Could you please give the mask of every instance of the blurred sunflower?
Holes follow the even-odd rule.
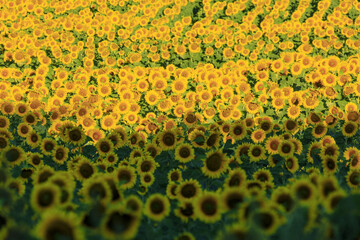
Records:
[[[246,201],[247,196],[247,192],[242,188],[236,187],[227,187],[222,191],[221,196],[222,205],[223,205],[225,211],[230,211],[236,209],[236,208],[240,206],[238,205]]]
[[[278,215],[273,209],[269,208],[261,208],[256,210],[252,215],[251,213],[251,219],[260,230],[264,232],[267,236],[269,236],[275,233],[278,228],[280,224],[279,222]]]
[[[209,149],[213,147],[217,148],[218,146],[219,148],[220,140],[220,134],[218,132],[214,132],[212,133],[207,137],[206,141],[206,145],[207,149]]]
[[[21,164],[25,159],[26,158],[25,151],[21,148],[17,146],[8,146],[2,150],[1,160],[2,159],[7,161],[6,162],[13,166]]]
[[[243,187],[246,181],[247,177],[246,173],[243,169],[239,168],[235,168],[237,169],[232,169],[229,173],[227,178],[226,179],[224,184],[224,188],[231,187]]]
[[[119,184],[121,189],[130,189],[136,184],[137,176],[135,168],[130,166],[119,166],[114,173],[116,175],[118,183]]]
[[[143,206],[143,203],[141,199],[136,195],[129,195],[125,200],[125,205],[127,209],[138,215],[141,215]]]
[[[295,182],[292,184],[291,189],[292,196],[301,203],[310,204],[311,204],[314,199],[316,199],[317,195],[317,193],[316,189],[312,183],[307,179],[303,178],[305,179],[299,179]]]
[[[94,201],[100,201],[104,203],[107,203],[111,201],[112,195],[110,187],[103,179],[103,174],[97,173],[95,176],[95,174],[90,178],[83,182],[82,187],[79,191],[78,193],[80,197],[81,197],[83,202],[88,203],[90,203]]]
[[[203,159],[203,166],[201,169],[202,173],[206,176],[212,178],[219,178],[228,168],[229,160],[227,156],[223,153],[221,149],[217,149],[219,150],[208,152],[205,159]]]
[[[296,207],[295,199],[291,193],[290,189],[289,188],[284,186],[280,186],[273,191],[271,196],[271,200],[279,206],[281,207],[281,210],[288,213]]]
[[[131,239],[135,237],[138,231],[140,225],[141,219],[139,215],[126,208],[122,205],[112,205],[107,211],[105,218],[102,222],[102,231],[107,238],[114,239]]]
[[[188,140],[191,141],[191,144],[198,148],[202,148],[206,146],[205,143],[206,137],[204,132],[197,129],[194,129],[188,136]]]
[[[223,209],[222,202],[219,195],[215,192],[204,191],[200,196],[195,199],[194,205],[195,215],[199,220],[204,222],[207,223],[214,223],[220,220],[223,212]]]
[[[329,175],[327,176],[321,176],[318,181],[318,188],[319,194],[322,200],[325,201],[329,195],[330,194],[340,189],[338,182],[335,176],[333,175]]]
[[[167,197],[159,193],[155,193],[148,197],[144,206],[144,214],[151,219],[155,221],[161,221],[170,214],[170,203]]]
[[[34,230],[34,235],[42,239],[47,240],[58,238],[64,239],[83,240],[85,239],[85,234],[80,226],[81,224],[76,214],[72,212],[68,212],[62,211],[58,209],[51,209],[51,210],[44,212],[42,216],[41,221],[39,222]]]
[[[46,210],[48,210],[59,204],[60,200],[60,192],[59,188],[55,186],[51,183],[45,183],[38,185],[34,186],[34,187],[31,193],[30,202],[32,207],[35,211],[40,213]]]
[[[259,169],[253,174],[253,178],[256,180],[260,181],[260,182],[264,183],[267,188],[273,188],[275,186],[274,183],[274,179],[270,171],[266,169]]]
[[[241,161],[242,155],[249,156],[249,150],[251,146],[251,143],[243,143],[239,145],[238,145],[236,149],[235,150],[235,159],[238,164],[242,164],[242,159]]]
[[[338,169],[337,163],[337,159],[335,157],[327,156],[322,159],[322,165],[324,173],[329,174],[334,174]]]
[[[338,205],[341,200],[346,198],[349,195],[342,189],[338,189],[330,193],[329,194],[327,198],[326,198],[323,204],[327,213],[331,214],[332,213],[336,210]]]

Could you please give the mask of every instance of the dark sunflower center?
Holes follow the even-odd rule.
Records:
[[[190,156],[190,152],[189,148],[185,147],[184,147],[180,149],[179,154],[182,158],[186,158]]]
[[[189,217],[193,215],[194,213],[193,205],[190,203],[186,203],[185,208],[180,208],[180,211],[183,216]]]
[[[294,164],[293,165],[293,160],[292,159],[288,159],[286,162],[287,167],[290,169],[292,169],[292,168]]]
[[[274,142],[274,141],[270,143],[270,148],[273,150],[277,150],[278,148],[278,142]]]
[[[301,186],[297,189],[296,194],[296,196],[301,199],[305,200],[309,198],[311,195],[310,189],[306,186]]]
[[[227,206],[231,209],[232,209],[236,208],[239,203],[243,202],[243,195],[239,193],[233,193],[229,195],[228,195],[226,200]]]
[[[291,149],[290,145],[286,144],[285,143],[282,147],[282,152],[286,154],[289,153],[290,153]]]
[[[5,158],[8,160],[6,161],[13,162],[14,162],[20,158],[20,152],[16,149],[11,149],[7,151],[5,155]]]
[[[22,126],[20,130],[21,132],[21,133],[25,134],[29,132],[29,128],[26,126]]]
[[[258,148],[254,148],[252,151],[252,155],[256,157],[260,156],[261,154],[261,150]]]
[[[89,196],[93,199],[97,199],[95,198],[100,197],[100,199],[104,198],[106,195],[106,190],[105,190],[103,185],[100,183],[94,183],[90,188],[89,192]]]
[[[178,181],[180,176],[179,175],[177,172],[173,172],[171,175],[171,180],[174,181]]]
[[[45,239],[48,240],[67,239],[71,240],[75,239],[74,234],[72,227],[68,225],[69,224],[61,220],[55,220],[48,226],[45,232]]]
[[[216,143],[217,138],[217,134],[211,134],[207,140],[207,145],[211,147],[212,146]]]
[[[352,173],[349,179],[352,184],[355,185],[359,185],[360,183],[360,178],[359,173],[355,172],[353,173]]]
[[[164,210],[164,206],[163,202],[159,199],[155,199],[151,202],[150,207],[150,209],[152,213],[157,214],[159,214],[163,212]]]
[[[105,153],[109,152],[110,150],[110,145],[106,142],[102,142],[100,145],[100,150]]]
[[[175,143],[175,136],[171,133],[165,133],[163,137],[163,141],[166,146],[173,146]]]
[[[55,155],[56,159],[60,160],[63,159],[64,155],[65,155],[63,150],[61,149],[59,149],[57,150]]]
[[[33,143],[36,143],[38,140],[38,136],[35,134],[31,135],[31,138],[30,138]]]
[[[286,125],[287,129],[289,130],[293,130],[296,126],[296,122],[289,120]]]
[[[272,226],[273,222],[273,218],[271,214],[267,213],[259,213],[255,215],[256,221],[261,228],[266,229],[270,228]]]
[[[82,135],[81,136],[81,131],[77,130],[79,129],[76,129],[69,131],[69,136],[70,140],[74,141],[76,142],[80,140]]]
[[[206,199],[206,201],[205,199],[201,205],[201,208],[202,212],[206,215],[211,216],[215,214],[216,214],[217,208],[217,202],[215,200],[211,199]]]
[[[196,187],[191,184],[186,184],[181,190],[181,195],[186,198],[190,198],[194,196],[195,196],[196,192]]]
[[[40,174],[38,181],[40,183],[47,181],[47,179],[53,175],[54,174],[48,171],[45,171],[41,173]]]
[[[311,114],[311,120],[316,123],[317,122],[321,121],[320,120],[320,117],[319,116],[315,114]]]
[[[39,164],[41,160],[38,156],[34,156],[32,159],[32,163],[36,165],[38,165]]]
[[[46,207],[50,205],[51,205],[51,202],[52,204],[54,198],[53,193],[49,190],[43,190],[39,192],[38,198],[38,202],[41,207]]]
[[[125,181],[125,183],[129,182],[131,179],[131,173],[130,175],[129,171],[125,170],[123,170],[118,173],[118,177],[119,181]]]
[[[233,131],[235,135],[241,135],[243,131],[242,127],[241,126],[237,126],[233,129],[235,130]]]
[[[111,214],[106,222],[106,226],[111,232],[119,234],[125,231],[130,228],[133,223],[135,217],[129,214],[128,214],[117,212],[115,212]]]
[[[216,153],[214,154],[213,154],[206,159],[206,165],[209,170],[214,172],[220,169],[222,162],[222,156],[220,154]]]
[[[144,181],[148,183],[151,182],[151,178],[152,180],[151,176],[147,175],[144,177]]]
[[[142,172],[146,172],[150,171],[151,167],[151,163],[149,161],[145,161],[141,164],[141,168]]]
[[[0,148],[2,149],[6,147],[7,146],[7,142],[5,138],[1,137],[0,138]]]
[[[2,118],[0,120],[0,128],[4,128],[6,125],[6,120]]]
[[[335,164],[333,160],[332,159],[328,159],[327,164],[328,169],[333,170],[334,170],[335,166]]]
[[[79,170],[81,174],[84,178],[88,178],[94,173],[93,169],[90,164],[86,163],[85,163],[81,165]]]
[[[292,208],[293,204],[293,200],[292,200],[290,195],[286,194],[281,194],[277,199],[277,203],[278,203],[285,207],[286,211],[290,211]]]
[[[46,142],[44,146],[45,150],[48,151],[48,152],[53,150],[54,146],[55,145],[51,142]]]
[[[197,120],[196,116],[192,113],[188,114],[188,116],[186,117],[186,121],[189,123],[193,123]]]
[[[320,125],[315,128],[315,132],[316,134],[320,134],[324,132],[325,128],[322,126]]]
[[[34,123],[35,119],[34,116],[30,115],[29,114],[26,118],[26,121],[29,123]]]
[[[347,124],[345,128],[345,132],[349,134],[353,133],[354,129],[355,131],[355,126],[354,128],[353,124]]]

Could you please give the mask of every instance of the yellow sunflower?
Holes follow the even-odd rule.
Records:
[[[204,191],[200,196],[196,198],[194,203],[195,207],[194,209],[195,211],[195,216],[200,220],[206,223],[214,223],[220,220],[222,216],[223,210],[223,205],[219,195],[215,192]]]
[[[161,221],[170,214],[170,204],[169,199],[165,196],[159,193],[155,193],[148,197],[144,206],[144,214],[149,218],[155,221]]]
[[[227,156],[223,153],[221,149],[218,149],[218,150],[210,152],[207,153],[205,159],[203,159],[203,166],[201,170],[205,176],[212,178],[219,178],[223,172],[224,173],[228,168],[229,160]]]

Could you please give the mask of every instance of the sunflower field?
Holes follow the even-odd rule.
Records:
[[[360,240],[360,50],[360,2],[352,0],[46,0],[0,0],[0,239],[9,240],[214,240]]]

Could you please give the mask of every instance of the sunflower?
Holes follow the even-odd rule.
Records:
[[[308,121],[312,124],[316,124],[321,122],[322,120],[322,119],[321,115],[314,112],[311,112],[308,117]]]
[[[20,179],[11,179],[9,180],[8,180],[6,185],[9,189],[13,190],[16,194],[16,195],[20,197],[24,195],[25,191],[25,187],[24,182]]]
[[[188,200],[192,200],[196,198],[202,191],[202,189],[200,184],[197,180],[191,179],[187,179],[189,180],[182,181],[177,187],[175,191],[178,200],[181,201]]]
[[[186,163],[194,159],[195,158],[194,151],[193,147],[189,144],[187,143],[183,143],[179,145],[178,145],[175,150],[175,159],[182,163]]]
[[[112,142],[107,138],[101,138],[95,145],[95,146],[100,156],[105,156],[109,153],[113,151],[114,146]]]
[[[274,98],[272,101],[272,107],[276,109],[276,110],[280,110],[284,108],[285,106],[285,99],[282,97],[276,97],[278,98]]]
[[[147,143],[145,146],[145,151],[149,153],[151,157],[155,158],[156,156],[160,154],[161,150],[156,144],[152,143]]]
[[[285,131],[287,131],[293,134],[296,132],[297,132],[298,128],[297,122],[291,119],[289,119],[285,121],[283,125]]]
[[[0,116],[0,129],[8,129],[10,125],[10,123],[9,119],[5,116]],[[21,124],[25,124],[27,123],[23,123]]]
[[[33,209],[38,212],[42,212],[44,211],[52,208],[60,203],[60,192],[59,188],[50,183],[44,183],[39,185],[35,185],[31,193],[31,197],[30,202]]]
[[[347,137],[349,138],[354,136],[357,132],[358,128],[358,124],[356,122],[350,121],[348,121],[344,123],[342,127],[342,132],[343,136]]]
[[[177,197],[176,192],[176,188],[177,190],[178,184],[175,182],[169,182],[166,188],[166,194],[169,199],[176,199]]]
[[[116,122],[116,121],[112,115],[106,115],[108,116],[103,116],[100,123],[102,128],[105,130],[110,130],[115,126]]]
[[[26,104],[20,102],[20,103],[17,104],[15,108],[15,112],[18,116],[22,117],[28,112],[28,108]]]
[[[52,155],[52,154],[54,150],[57,146],[57,145],[56,141],[50,138],[44,138],[41,143],[41,150],[44,155]]]
[[[148,197],[144,206],[144,214],[149,218],[155,221],[162,221],[165,217],[169,215],[170,211],[170,203],[167,197],[159,193],[155,193]]]
[[[121,205],[113,205],[107,210],[105,219],[101,222],[102,231],[107,238],[114,239],[131,239],[135,237],[138,231],[141,219],[139,215],[135,213]]]
[[[9,146],[5,148],[2,151],[1,159],[6,160],[6,162],[10,164],[11,166],[15,166],[20,164],[25,160],[26,154],[25,156],[25,151],[21,148],[17,146]]]
[[[288,140],[284,140],[279,144],[278,149],[278,153],[280,156],[285,158],[293,155],[295,151],[295,147],[293,143],[290,141]]]
[[[336,159],[338,158],[340,154],[339,150],[339,146],[335,143],[336,144],[329,144],[322,148],[321,147],[320,153],[320,157],[323,161],[324,158],[328,156],[333,157]]]
[[[74,177],[75,176],[77,180],[82,181],[84,181],[88,179],[94,174],[98,171],[97,170],[93,164],[89,159],[84,156],[76,163],[74,170],[73,168]]]
[[[73,127],[66,130],[65,139],[66,139],[65,141],[69,142],[75,145],[76,146],[80,146],[84,144],[86,140],[86,136],[83,130],[78,126],[77,127]]]
[[[189,141],[191,141],[191,145],[192,143],[195,147],[202,148],[206,146],[205,143],[206,137],[204,132],[197,129],[194,129],[188,136]]]
[[[170,130],[166,130],[160,133],[159,134],[159,138],[158,136],[159,141],[159,145],[162,149],[166,151],[166,150],[170,150],[174,149],[176,145],[177,139],[176,135],[174,131],[169,129]]]
[[[253,178],[256,180],[260,181],[260,182],[264,183],[267,188],[273,188],[274,186],[274,179],[270,171],[266,169],[259,169],[253,174]]]
[[[339,186],[338,182],[335,176],[333,175],[329,175],[327,176],[321,176],[318,181],[318,189],[320,196],[323,199],[321,200],[326,200],[329,195],[330,194],[340,189]]]
[[[260,143],[264,141],[266,137],[266,134],[264,130],[260,129],[256,130],[251,133],[251,139],[252,139],[254,143]]]
[[[120,188],[123,189],[129,189],[133,188],[136,183],[137,177],[135,168],[130,166],[119,166],[114,173],[116,175],[118,183],[116,184],[120,184]]]
[[[137,172],[140,173],[154,173],[156,168],[160,165],[155,161],[155,159],[149,156],[144,157],[142,160],[137,163]]]
[[[247,197],[247,193],[243,188],[237,187],[228,187],[224,189],[221,194],[221,201],[223,202],[224,210],[226,211],[230,211],[235,209],[240,206],[238,205],[245,201]]]
[[[69,149],[66,147],[60,146],[56,146],[52,154],[52,159],[57,163],[61,165],[65,163],[68,157]]]
[[[290,157],[286,157],[285,162],[285,166],[289,172],[293,173],[291,174],[295,174],[295,173],[299,168],[298,159],[294,156],[288,156]]]
[[[293,143],[295,147],[295,152],[293,152],[299,155],[301,154],[303,150],[303,146],[301,141],[295,138],[290,138],[289,141]]]
[[[182,173],[180,169],[173,169],[168,172],[168,182],[181,182],[183,180],[182,175]]]
[[[305,179],[299,179],[295,182],[293,184],[291,187],[291,190],[292,194],[296,200],[297,199],[300,203],[310,204],[314,199],[316,199],[317,192],[314,186],[309,180],[304,178]]]
[[[360,169],[360,155],[358,154],[356,154],[352,156],[350,160],[350,169]]]
[[[235,150],[235,159],[237,163],[242,164],[242,156],[244,155],[249,157],[248,152],[251,146],[251,143],[243,143],[239,145],[238,145],[236,149]]]
[[[246,183],[247,177],[246,173],[243,169],[237,168],[232,170],[231,170],[226,179],[224,184],[224,188],[231,187],[242,187]]]
[[[358,169],[350,169],[346,177],[346,181],[349,187],[353,189],[357,189],[360,184],[360,170]]]
[[[338,169],[337,162],[337,158],[329,156],[326,156],[326,157],[322,159],[322,163],[323,171],[328,174],[334,174],[337,170]]]
[[[274,209],[268,208],[263,208],[256,210],[251,216],[251,220],[256,224],[254,225],[265,233],[265,234],[269,236],[276,232],[279,226],[279,220],[277,214]]]
[[[248,151],[248,154],[250,158],[250,162],[255,162],[266,159],[265,150],[265,149],[262,145],[258,144],[251,144],[251,145]]]
[[[203,159],[203,166],[201,169],[202,173],[206,176],[212,178],[219,178],[223,172],[224,174],[224,172],[228,169],[229,160],[226,155],[226,154],[223,153],[221,149],[219,149],[215,151],[208,152],[205,159]]]
[[[176,216],[180,218],[182,222],[186,223],[190,220],[188,219],[195,219],[195,214],[193,202],[188,200],[183,200],[185,201],[178,202],[178,209],[177,207],[174,211],[175,216]]]
[[[220,142],[220,134],[217,132],[213,132],[207,137],[206,141],[206,145],[207,149],[211,149],[212,147],[216,147],[215,148],[219,146]]]
[[[292,209],[293,210],[296,204],[295,205],[295,200],[293,197],[289,188],[284,186],[280,186],[274,190],[271,196],[271,200],[279,206],[280,206],[282,210],[289,213]]]
[[[127,209],[134,213],[138,215],[141,215],[142,210],[143,206],[143,202],[142,201],[137,195],[130,195],[125,199],[125,203],[126,209]]]
[[[52,209],[45,212],[42,215],[41,221],[39,222],[33,232],[34,235],[40,238],[45,240],[49,240],[58,238],[62,239],[85,240],[85,234],[80,226],[81,224],[78,218],[75,213],[71,212],[67,212],[56,209]]]
[[[79,190],[79,194],[86,203],[94,201],[99,201],[106,203],[110,202],[110,201],[112,197],[112,193],[110,187],[103,179],[103,174],[98,173],[90,178],[83,182],[82,188]]]
[[[265,147],[268,153],[271,154],[277,154],[278,152],[278,147],[282,141],[280,137],[278,136],[273,136],[269,137],[265,143]]]
[[[325,200],[325,201],[323,204],[327,212],[328,213],[330,214],[334,212],[338,205],[341,200],[346,198],[347,197],[347,193],[342,189],[338,189],[336,190],[331,192]]]
[[[214,223],[220,220],[222,215],[223,209],[222,202],[219,195],[215,192],[204,191],[201,195],[196,198],[194,204],[195,215],[199,220],[204,222],[207,223]]]

